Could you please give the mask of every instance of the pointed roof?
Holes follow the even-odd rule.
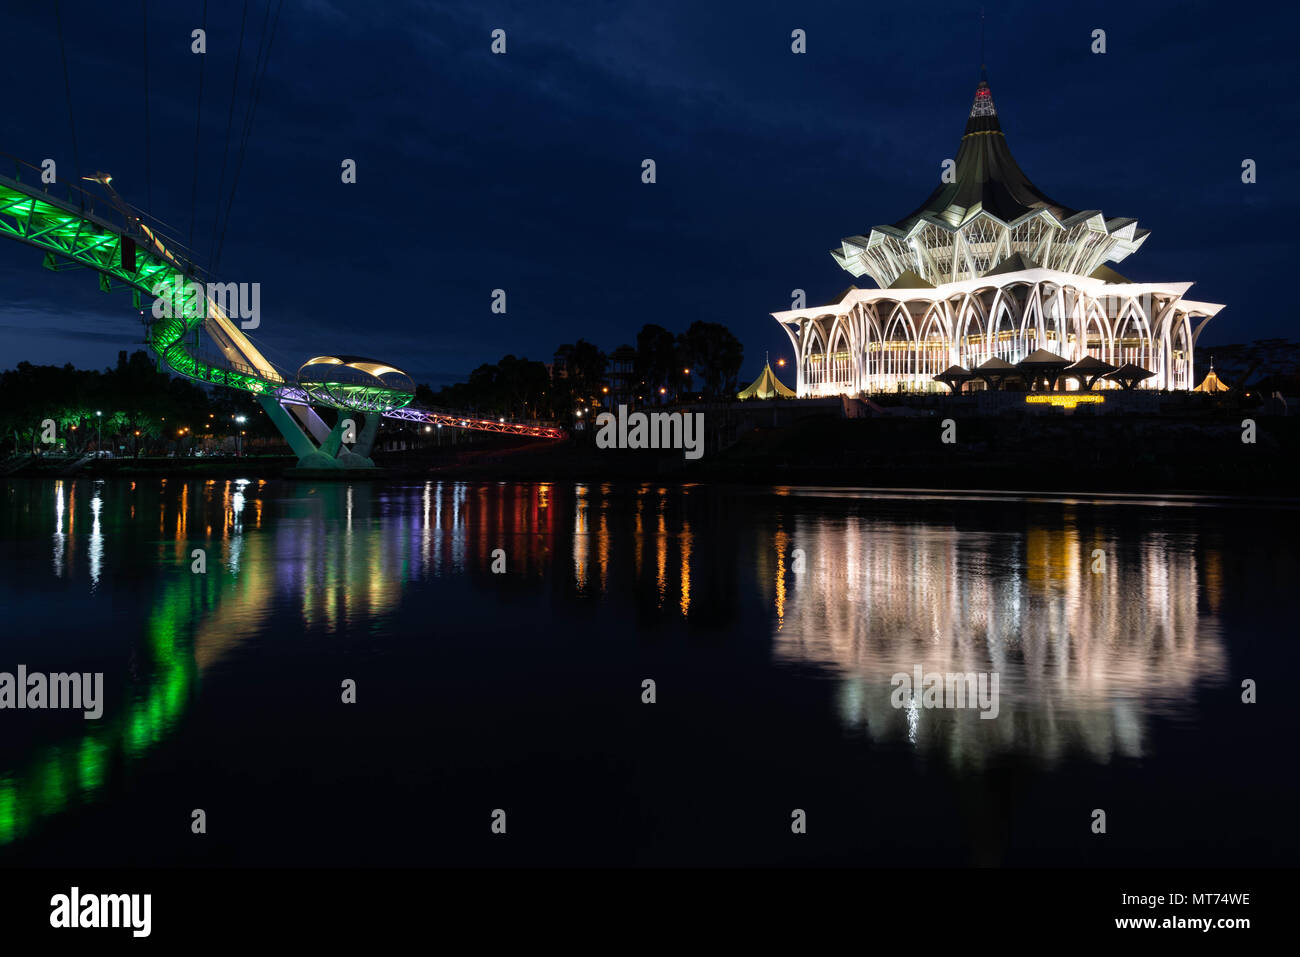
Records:
[[[1014,252],[995,267],[983,275],[990,276],[1039,268],[1037,263],[1018,252]]]
[[[954,394],[960,393],[962,384],[977,377],[961,365],[952,365],[943,371],[932,376],[933,380],[947,385]]]
[[[1125,363],[1107,376],[1118,380],[1127,378],[1140,379],[1144,379],[1156,374],[1132,363]]]
[[[796,393],[780,382],[773,372],[769,363],[765,363],[764,369],[760,375],[750,386],[738,393],[737,398],[743,401],[751,398],[768,399],[780,397],[789,398],[796,398]]]
[[[1089,354],[1074,363],[1067,368],[1066,373],[1078,373],[1087,375],[1098,374],[1103,374],[1114,371],[1116,367]]]
[[[941,382],[948,379],[957,379],[968,380],[975,377],[971,371],[960,365],[952,365],[943,371],[933,376],[933,379]]]
[[[840,266],[855,277],[869,275],[880,288],[892,288],[905,270],[914,270],[933,286],[984,276],[997,266],[993,251],[1020,246],[1029,265],[1086,275],[1103,261],[1119,262],[1142,246],[1150,233],[1132,218],[1106,218],[1099,209],[1067,207],[1044,194],[1020,168],[1009,150],[987,80],[981,75],[955,160],[945,160],[941,181],[922,205],[895,223],[876,225],[865,233],[845,237],[831,255]],[[1015,271],[1009,263],[1002,272]]]
[[[1032,183],[1019,167],[1011,153],[1005,139],[987,80],[982,78],[979,82],[956,158],[954,182],[940,184],[922,205],[894,224],[898,229],[907,230],[918,218],[927,213],[956,225],[970,208],[978,204],[1007,223],[1031,211],[1047,208],[1058,220],[1064,220],[1078,211],[1048,197]]]
[[[1113,372],[1107,374],[1103,377],[1117,382],[1126,390],[1134,388],[1137,383],[1156,374],[1132,363],[1125,363]]]
[[[905,269],[899,275],[888,287],[892,289],[897,288],[935,288],[933,284],[923,278],[912,269]]]
[[[982,372],[989,373],[1003,373],[1015,371],[1016,367],[1010,363],[998,357],[994,356],[985,361],[975,368],[974,372],[978,374]]]
[[[1061,356],[1044,349],[1038,349],[1021,360],[1019,366],[1059,367],[1063,368],[1070,365],[1071,361]]]
[[[1113,284],[1131,284],[1130,280],[1104,264],[1101,264],[1090,274],[1090,278],[1099,279],[1106,283]]]
[[[1218,378],[1212,366],[1208,373],[1199,385],[1198,385],[1191,391],[1202,393],[1214,393],[1230,391],[1230,387]]]

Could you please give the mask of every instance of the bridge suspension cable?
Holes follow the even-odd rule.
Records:
[[[145,156],[146,178],[146,206],[152,212],[151,161],[151,136],[149,58],[147,23],[148,16],[147,0],[141,0],[142,6],[142,37],[145,81],[144,85],[145,115]]]
[[[65,83],[65,89],[74,156],[74,180],[79,179],[81,175],[79,155],[72,102],[69,76],[59,0],[54,1],[58,37]],[[85,206],[84,194],[79,191],[79,198],[82,210]]]
[[[207,57],[206,44],[200,62],[198,96],[196,111],[196,122],[191,200],[191,220],[188,244],[192,249],[194,242],[194,238],[197,196],[197,187],[199,171],[201,116],[203,96],[205,67]],[[208,24],[207,17],[208,2],[204,0],[202,19],[202,26],[205,45]]]
[[[208,262],[211,266],[215,255],[220,220],[221,202],[227,165],[235,102],[237,97],[238,81],[242,56],[242,50],[249,0],[244,0],[235,63],[225,138],[222,153],[222,161],[214,210],[211,240]]]
[[[250,87],[250,97],[243,128],[240,146],[225,216],[212,267],[214,271],[218,268],[230,219],[242,167],[254,120],[262,83],[269,61],[283,0],[277,2],[275,18],[272,22],[269,39],[266,30],[266,24],[272,0],[268,0],[263,21],[262,35],[259,40],[259,49],[254,68],[254,74]],[[265,41],[265,54],[263,57],[263,41]]]

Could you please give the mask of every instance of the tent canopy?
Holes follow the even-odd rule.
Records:
[[[764,369],[758,378],[749,386],[738,394],[737,398],[741,400],[754,399],[791,398],[796,397],[796,393],[780,382],[773,372],[769,363],[765,363]]]
[[[1229,391],[1231,387],[1219,379],[1211,366],[1211,369],[1199,385],[1196,386],[1192,391],[1203,393],[1216,393]]]

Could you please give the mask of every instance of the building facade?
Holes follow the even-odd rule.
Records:
[[[987,82],[981,79],[955,162],[926,202],[902,220],[844,240],[832,256],[849,274],[873,278],[879,289],[851,288],[834,304],[774,313],[795,347],[798,396],[944,390],[932,377],[954,365],[970,370],[995,357],[1014,364],[1041,348],[1072,362],[1090,356],[1116,366],[1131,363],[1155,373],[1141,387],[1186,390],[1194,387],[1193,350],[1203,328],[1224,307],[1185,298],[1192,282],[1132,283],[1107,266],[1135,252],[1150,234],[1132,219],[1106,218],[1099,210],[1074,210],[1047,198],[1020,171],[1006,144]]]

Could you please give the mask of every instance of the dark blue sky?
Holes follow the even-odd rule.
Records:
[[[611,350],[651,321],[679,331],[698,318],[727,324],[745,344],[744,378],[758,373],[765,349],[788,354],[788,341],[767,313],[789,307],[792,288],[826,302],[854,281],[827,254],[843,238],[909,213],[935,186],[942,160],[955,155],[979,72],[978,3],[903,4],[760,2],[535,3],[284,0],[220,264],[222,280],[262,283],[262,327],[253,335],[271,358],[290,368],[323,351],[375,355],[437,386],[507,352],[548,361],[557,344],[585,337]],[[1291,279],[1297,142],[1295,8],[1260,4],[986,3],[988,76],[1004,131],[1022,169],[1050,196],[1067,205],[1136,218],[1153,233],[1142,250],[1115,268],[1135,280],[1196,281],[1189,297],[1228,304],[1201,342],[1295,335],[1296,311],[1276,283]],[[202,0],[148,0],[152,178],[146,182],[143,42],[139,2],[61,3],[82,168],[108,170],[126,198],[168,222],[189,235],[199,66],[188,35],[202,20]],[[102,295],[92,274],[44,272],[39,252],[0,242],[0,368],[23,360],[105,366],[141,339],[125,294]],[[0,148],[34,163],[53,156],[66,179],[74,166],[53,5],[4,0],[6,105]],[[209,247],[243,0],[210,0],[195,234]],[[252,0],[231,147],[232,163],[266,0]],[[508,54],[490,54],[490,31],[507,30]],[[489,312],[492,289],[507,290],[508,315]],[[342,159],[358,161],[358,184],[340,183]],[[790,53],[792,29],[807,30],[808,53]],[[1258,161],[1258,183],[1241,184],[1242,159]],[[641,161],[656,159],[658,183],[641,184]],[[1093,29],[1106,29],[1108,53],[1090,53]]]

